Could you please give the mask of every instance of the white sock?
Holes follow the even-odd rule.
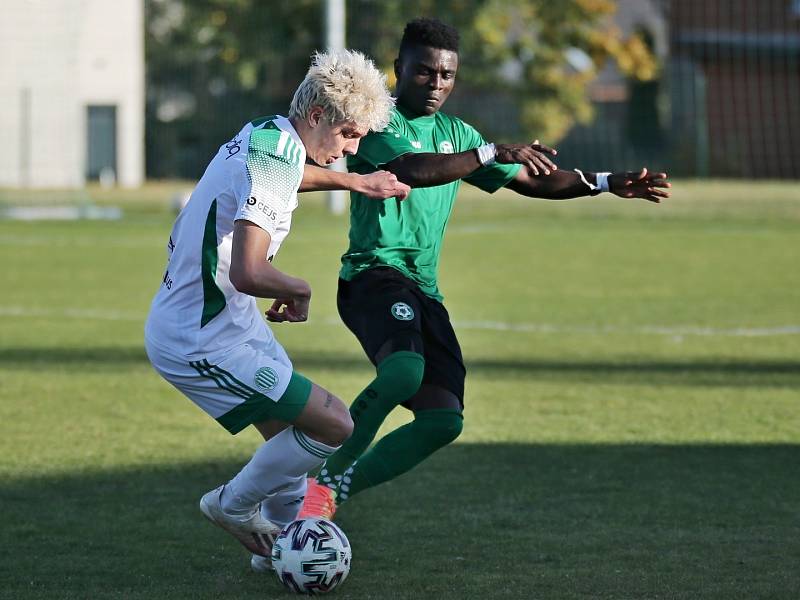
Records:
[[[304,478],[309,471],[320,466],[326,458],[336,451],[339,447],[331,447],[310,438],[291,425],[261,445],[247,464],[224,488],[220,499],[223,510],[231,514],[250,514],[260,502],[269,496],[287,489],[299,478]]]
[[[261,503],[261,515],[268,520],[282,527],[295,520],[300,510],[306,492],[307,484],[307,478],[305,474],[289,486],[282,490],[270,496]]]

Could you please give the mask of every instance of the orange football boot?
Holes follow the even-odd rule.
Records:
[[[317,482],[316,478],[308,478],[307,489],[303,504],[299,513],[297,519],[316,517],[328,520],[332,520],[336,511],[336,492],[332,489]]]

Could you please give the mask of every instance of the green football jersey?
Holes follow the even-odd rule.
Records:
[[[416,282],[425,294],[437,300],[442,301],[437,282],[438,263],[444,234],[462,180],[458,180],[448,184],[414,189],[405,200],[374,200],[357,193],[351,193],[349,248],[342,258],[341,278],[347,280],[367,269],[385,266],[397,269]],[[362,139],[357,155],[348,158],[348,168],[354,172],[366,175],[406,153],[456,153],[476,148],[486,143],[480,134],[471,126],[459,119],[439,112],[429,116],[415,116],[397,106],[388,125],[382,132],[371,133]],[[463,180],[491,193],[504,186],[516,176],[520,165],[495,164],[475,171]]]

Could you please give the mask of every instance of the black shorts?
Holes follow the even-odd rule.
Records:
[[[439,386],[453,393],[463,406],[465,370],[460,346],[449,319],[449,315],[442,303],[427,296],[420,290],[416,283],[397,270],[389,267],[378,267],[360,273],[351,281],[339,280],[337,299],[337,307],[342,320],[358,339],[370,360],[375,364],[375,356],[387,340],[404,331],[414,331],[420,334],[424,348],[425,368],[422,382]]]

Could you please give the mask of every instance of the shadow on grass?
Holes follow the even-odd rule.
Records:
[[[800,445],[710,446],[456,444],[438,453],[412,473],[361,494],[343,506],[336,517],[354,545],[354,568],[337,598],[774,598],[800,597],[800,517]],[[203,519],[195,505],[201,494],[230,477],[242,465],[211,460],[207,462],[2,481],[0,596],[8,598],[263,598],[283,595],[274,578],[249,572],[247,555],[239,545]]]
[[[673,360],[543,360],[539,359],[497,360],[486,358],[466,359],[469,376],[507,376],[555,381],[644,384],[649,385],[800,387],[800,361],[755,359],[751,360],[712,359],[679,361]],[[66,370],[78,365],[85,369],[110,370],[127,368],[136,364],[149,365],[143,347],[45,348],[29,347],[0,349],[0,369],[23,369],[28,368]],[[370,372],[371,366],[365,356],[328,352],[306,351],[292,352],[292,359],[298,370],[322,369]]]

